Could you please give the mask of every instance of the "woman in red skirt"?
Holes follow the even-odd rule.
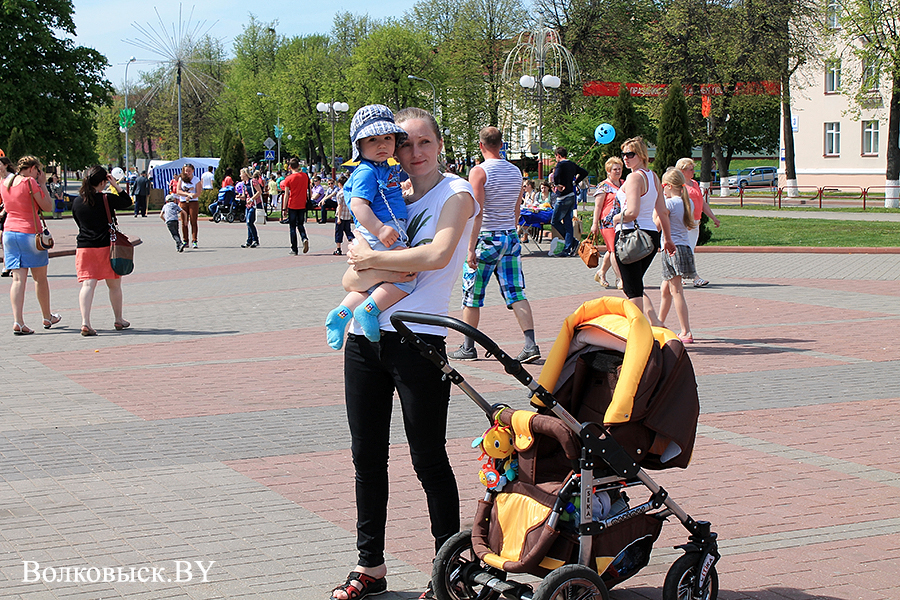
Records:
[[[131,324],[123,318],[123,298],[120,276],[113,271],[110,262],[110,229],[104,199],[108,202],[110,212],[131,207],[132,201],[103,167],[95,166],[88,169],[82,183],[79,197],[73,202],[73,217],[79,228],[76,253],[76,271],[78,280],[82,285],[79,296],[79,303],[82,316],[81,336],[97,336],[97,331],[91,326],[90,315],[94,292],[99,280],[105,280],[108,288],[110,301],[114,314],[114,329],[121,330],[128,328]]]

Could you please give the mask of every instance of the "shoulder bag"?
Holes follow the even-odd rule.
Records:
[[[592,269],[597,267],[599,263],[599,258],[600,254],[599,250],[595,244],[595,236],[593,232],[579,245],[578,252],[579,256],[583,261],[587,267]]]
[[[134,246],[138,245],[142,242],[138,237],[132,242],[127,236],[118,230],[117,221],[114,215],[110,210],[107,197],[107,194],[103,193],[102,196],[107,215],[110,232],[110,264],[113,271],[119,275],[127,275],[133,272],[134,268]]]
[[[640,228],[635,220],[633,229],[621,229],[615,245],[616,255],[616,259],[623,264],[630,264],[639,261],[648,256],[655,250],[653,240],[649,234]]]
[[[51,234],[48,229],[40,207],[36,199],[30,182],[26,182],[35,207],[34,219],[36,232],[35,237],[35,245],[38,251],[46,251],[54,247],[54,241]],[[40,226],[38,223],[38,218],[40,221]]]

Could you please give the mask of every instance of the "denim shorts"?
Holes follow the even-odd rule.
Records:
[[[49,255],[47,250],[37,250],[35,242],[35,234],[10,231],[3,231],[3,246],[5,269],[12,270],[22,268],[36,268],[49,266]]]

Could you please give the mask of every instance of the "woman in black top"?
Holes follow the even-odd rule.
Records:
[[[110,228],[104,198],[108,204],[111,215],[115,210],[129,208],[133,202],[103,167],[95,166],[88,170],[82,183],[79,197],[73,202],[73,217],[79,229],[76,241],[76,269],[78,280],[82,285],[79,296],[79,303],[83,322],[81,332],[82,336],[97,336],[97,331],[91,327],[90,314],[95,289],[99,280],[105,280],[109,291],[109,298],[114,314],[114,326],[117,331],[129,328],[130,323],[123,318],[123,298],[120,276],[112,270],[109,257],[110,248]],[[105,191],[109,185],[112,191]]]

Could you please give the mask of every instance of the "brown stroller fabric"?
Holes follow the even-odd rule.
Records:
[[[691,362],[680,340],[669,329],[652,329],[632,302],[613,298],[604,298],[583,304],[566,322],[542,372],[540,384],[553,391],[558,403],[581,423],[592,422],[606,427],[615,439],[644,469],[686,468],[691,456],[699,413],[699,399]],[[546,524],[560,490],[576,468],[582,446],[578,435],[541,405],[538,412],[502,410],[494,416],[502,423],[513,427],[519,467],[517,479],[507,484],[490,502],[480,500],[471,536],[474,553],[487,564],[510,573],[529,573],[540,577],[565,564],[577,562],[578,535],[552,528]],[[598,572],[604,573],[621,550],[640,537],[658,537],[663,521],[644,514],[612,526],[592,539],[592,557]],[[589,346],[570,356],[573,338],[580,327],[595,327],[622,342],[618,350]],[[565,371],[565,381],[556,382]]]

